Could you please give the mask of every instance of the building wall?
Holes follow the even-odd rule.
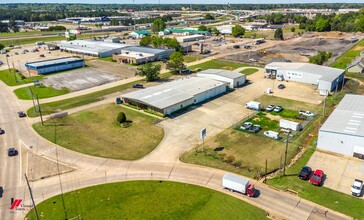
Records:
[[[163,114],[165,115],[169,115],[176,111],[185,107],[193,104],[193,99],[189,99],[184,101],[171,106],[164,109],[163,110]]]
[[[226,82],[229,83],[229,87],[231,88],[235,88],[244,84],[245,84],[246,78],[246,77],[243,73],[240,77],[233,79],[227,78],[222,76],[211,74],[209,74],[197,73],[197,76],[207,78],[214,79],[220,81]]]
[[[354,145],[355,146],[359,146],[364,147],[364,137],[355,136],[344,134],[335,133],[324,131],[319,131],[318,139],[317,148],[337,153],[349,156],[353,156]]]
[[[82,61],[78,61],[80,62],[75,62],[67,64],[63,64],[55,66],[48,67],[42,68],[36,68],[36,70],[35,71],[39,74],[44,74],[57,72],[82,67],[84,66],[84,62]]]
[[[204,36],[193,36],[189,37],[178,37],[176,38],[178,42],[182,43],[185,42],[198,41],[196,40],[204,39]]]

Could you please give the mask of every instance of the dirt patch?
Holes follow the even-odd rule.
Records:
[[[356,46],[351,50],[360,51],[364,50],[364,46]]]
[[[270,119],[271,120],[280,121],[281,118],[282,120],[282,117],[278,115],[266,114],[266,117]]]

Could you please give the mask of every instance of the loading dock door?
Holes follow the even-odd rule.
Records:
[[[355,157],[360,158],[358,159],[363,159],[364,161],[364,147],[358,146],[354,146],[353,155]]]

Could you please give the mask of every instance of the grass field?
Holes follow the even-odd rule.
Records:
[[[238,68],[247,66],[248,65],[234,62],[229,62],[221,60],[211,60],[209,61],[188,67],[189,69],[194,70],[198,68],[202,69],[200,70],[213,69],[218,69],[233,70]]]
[[[163,138],[164,134],[163,129],[153,124],[156,118],[144,114],[124,107],[113,104],[103,106],[73,114],[63,118],[55,119],[57,138],[57,144],[68,149],[82,153],[100,157],[116,159],[131,160],[141,158],[153,150],[160,142]],[[52,121],[46,121],[46,126],[43,126],[39,123],[33,125],[33,128],[42,136],[50,141],[54,142],[55,128]],[[127,120],[133,121],[132,126],[125,128],[116,123],[117,114],[122,111],[126,114]]]
[[[199,186],[181,183],[163,181],[130,181],[132,182],[114,183],[90,187],[64,194],[64,199],[69,219],[73,219],[80,214],[81,219],[113,219],[117,220],[122,219],[228,219],[243,219],[252,220],[267,219],[266,212],[245,202],[231,196]],[[37,207],[38,213],[42,213],[42,220],[60,220],[65,219],[62,203],[61,196],[57,196],[40,203]],[[34,212],[30,211],[26,217],[32,220],[36,219]]]
[[[15,32],[2,33],[1,32],[0,37],[17,37],[22,36],[41,35],[45,35],[52,34],[56,35],[57,33],[64,34],[64,31],[42,31],[44,32],[38,31],[28,31],[26,32],[19,32],[13,33]]]
[[[259,70],[255,68],[249,68],[245,69],[239,72],[246,75],[250,75],[253,74]]]
[[[360,55],[360,51],[363,49],[359,47],[364,47],[364,40],[362,40],[357,43],[350,49],[344,53],[334,61],[331,65],[331,67],[339,68],[342,69],[346,69],[347,65],[351,63],[356,57]]]
[[[109,62],[115,62],[113,63],[117,62],[113,60],[112,57],[102,57],[104,58],[99,58],[97,59]]]
[[[9,70],[4,70],[0,71],[0,80],[1,80],[6,84],[9,86],[15,86],[24,84],[31,83],[35,80],[39,80],[43,78],[43,76],[38,76],[29,78],[25,78],[23,79],[18,72],[15,72],[15,75],[13,69]]]
[[[353,217],[356,219],[364,219],[364,209],[361,207],[364,207],[364,200],[360,199],[323,187],[318,187],[313,185],[306,181],[303,181],[297,178],[297,175],[303,166],[305,166],[313,153],[315,149],[310,147],[303,156],[295,165],[288,169],[286,171],[287,176],[280,176],[270,180],[267,180],[267,184],[278,188],[283,190],[290,189],[296,191],[300,197],[311,201],[326,207],[348,215]]]
[[[237,173],[254,178],[258,177],[265,172],[265,161],[268,160],[268,172],[273,171],[279,168],[280,159],[280,155],[285,153],[285,143],[281,140],[275,140],[265,137],[262,130],[258,134],[254,134],[242,131],[238,127],[244,120],[235,126],[230,127],[217,135],[205,141],[205,153],[201,152],[201,145],[181,156],[181,161],[190,163],[209,166]],[[312,110],[318,106],[280,98],[267,96],[263,96],[259,101],[263,103],[267,102],[274,104],[280,104],[284,106],[288,109],[298,109],[304,106],[311,106],[305,109]],[[270,114],[260,113],[251,120],[256,124],[260,124],[263,130],[278,130],[279,123],[277,119],[271,118]],[[304,131],[298,134],[290,142],[288,150],[288,161],[296,155],[301,148],[302,142],[307,135]],[[224,148],[219,151],[218,148]]]
[[[31,100],[32,98],[30,90],[31,88],[33,95],[38,95],[38,98],[41,99],[53,97],[66,94],[70,92],[70,90],[66,88],[61,89],[63,90],[58,90],[51,87],[39,86],[32,86],[28,87],[25,87],[14,90],[14,92],[19,99],[27,100]]]
[[[188,63],[192,62],[203,59],[200,57],[194,56],[190,56],[186,55],[188,56],[184,56],[184,62]]]

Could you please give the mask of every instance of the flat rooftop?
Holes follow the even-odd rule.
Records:
[[[364,136],[364,96],[362,95],[347,94],[342,100],[326,121],[320,129],[320,131],[326,131],[330,132],[350,135],[359,136]]]
[[[62,41],[60,45],[62,47],[68,49],[72,49],[84,52],[102,53],[117,49],[121,49],[126,47],[130,47],[132,45],[117,43],[112,43],[100,41],[84,40],[76,40],[74,41]]]
[[[295,62],[273,62],[271,63],[266,65],[265,68],[272,69],[290,70],[294,70],[302,72],[305,72],[321,76],[320,80],[329,81],[331,82],[341,75],[346,70],[319,65],[307,63]]]
[[[221,76],[226,78],[235,79],[240,77],[244,75],[245,74],[243,74],[236,72],[226,70],[214,69],[208,69],[197,73],[200,74],[208,74]]]
[[[38,61],[26,63],[26,66],[39,67],[52,65],[65,63],[67,62],[82,61],[83,59],[75,57],[64,57],[62,58],[61,58],[45,60]]]
[[[204,92],[216,87],[227,84],[227,83],[207,78],[195,77],[187,77],[181,79],[159,85],[160,86],[151,87],[137,91],[125,94],[121,97],[125,98],[137,100],[146,104],[162,109],[179,103],[186,100],[191,99],[197,94]]]
[[[132,52],[141,53],[156,54],[167,51],[174,51],[174,50],[158,48],[145,47],[141,46],[131,46],[129,47],[123,48],[123,50],[126,50]]]

